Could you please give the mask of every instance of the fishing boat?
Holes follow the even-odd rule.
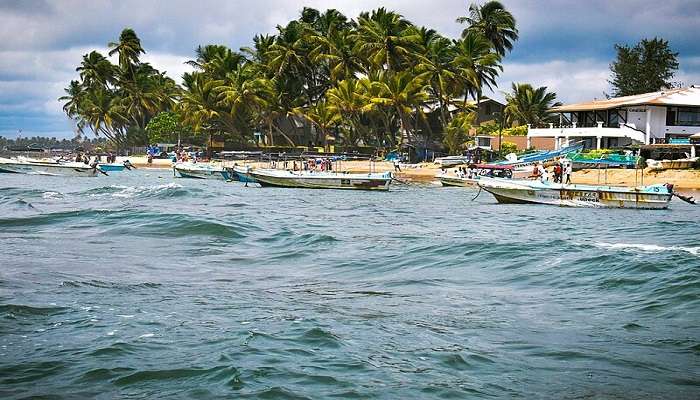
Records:
[[[477,183],[480,188],[492,194],[499,203],[540,204],[575,207],[613,208],[654,209],[666,209],[673,195],[673,185],[667,184],[633,187],[568,184],[570,185],[537,181],[521,180],[512,180],[496,178],[480,178]]]
[[[203,163],[178,163],[173,166],[174,173],[176,172],[180,177],[185,178],[205,179],[228,180],[232,179],[231,175],[227,169],[219,165],[214,165]]]
[[[296,188],[375,190],[388,190],[391,182],[393,178],[390,172],[380,173],[348,173],[326,172],[296,171],[269,169],[252,169],[244,167],[236,167],[236,172],[245,179],[256,182],[262,186]]]
[[[688,158],[673,160],[658,160],[650,159],[646,160],[647,166],[652,170],[659,171],[669,169],[689,169],[694,167],[697,163],[700,158],[697,157]]]
[[[469,168],[471,171],[471,176],[457,173],[444,172],[435,176],[443,186],[457,186],[462,187],[471,186],[475,186],[478,180],[483,177],[495,177],[509,179],[523,179],[529,177],[532,173],[531,169],[526,167],[515,167],[511,165],[491,164],[472,164]]]
[[[60,164],[55,162],[26,161],[22,160],[0,159],[0,171],[14,173],[61,176],[95,176],[100,173],[106,174],[98,167],[93,167],[82,163],[72,162]]]

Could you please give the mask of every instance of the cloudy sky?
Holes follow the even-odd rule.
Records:
[[[255,33],[275,33],[275,26],[297,17],[302,7],[335,8],[354,18],[362,11],[382,6],[397,11],[416,24],[430,27],[450,37],[457,37],[463,28],[454,19],[467,13],[468,0],[220,0],[83,0],[0,0],[0,136],[15,137],[20,129],[23,136],[73,137],[73,124],[65,117],[57,100],[70,80],[77,76],[75,69],[84,54],[94,49],[105,50],[108,42],[116,40],[124,26],[135,29],[147,52],[145,59],[178,81],[182,73],[188,70],[184,62],[192,57],[194,48],[200,44],[224,44],[236,49],[248,45]],[[680,53],[680,68],[675,79],[687,85],[700,83],[700,0],[621,0],[617,1],[595,0],[504,0],[504,4],[516,17],[521,38],[504,62],[504,70],[494,97],[501,99],[512,82],[527,82],[554,90],[564,103],[599,98],[608,90],[609,63],[614,58],[614,43],[633,44],[643,38],[662,37],[670,41],[672,48]]]

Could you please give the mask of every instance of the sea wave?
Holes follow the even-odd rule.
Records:
[[[109,197],[121,199],[148,198],[170,198],[186,196],[202,192],[201,188],[185,188],[178,183],[170,182],[171,183],[149,186],[136,186],[114,185],[99,187],[76,193],[75,194],[96,198]]]

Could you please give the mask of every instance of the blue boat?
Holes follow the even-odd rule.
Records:
[[[99,163],[98,165],[101,170],[108,172],[119,172],[124,170],[126,165],[122,164],[112,163]]]

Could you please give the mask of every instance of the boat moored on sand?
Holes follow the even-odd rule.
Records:
[[[673,185],[663,184],[636,187],[566,184],[524,180],[513,180],[494,178],[481,178],[477,183],[480,188],[492,194],[499,203],[532,204],[543,204],[574,207],[610,208],[657,209],[666,209],[673,195]]]

